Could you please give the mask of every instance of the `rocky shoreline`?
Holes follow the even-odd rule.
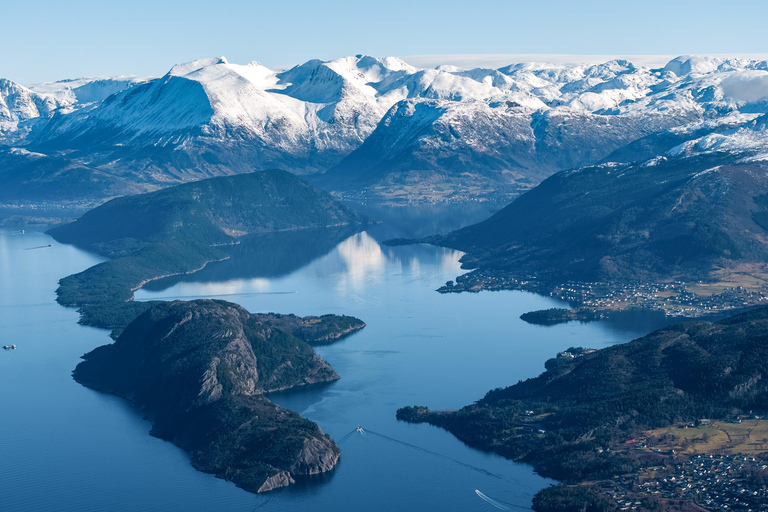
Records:
[[[87,354],[74,371],[74,378],[83,385],[126,398],[142,410],[152,424],[152,435],[172,442],[189,453],[194,468],[230,481],[250,492],[263,492],[292,484],[301,479],[333,470],[340,457],[339,447],[316,424],[271,402],[263,393],[336,380],[340,377],[307,343],[316,340],[310,333],[340,337],[366,325],[358,319],[329,315],[304,319],[293,315],[255,315],[234,304],[213,300],[194,300],[158,304],[138,316],[123,332],[113,344],[100,347]],[[302,338],[302,329],[309,334]]]

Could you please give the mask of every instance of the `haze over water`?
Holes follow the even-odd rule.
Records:
[[[56,243],[44,234],[0,231],[0,344],[17,343],[18,350],[0,352],[0,482],[0,510],[395,510],[499,510],[476,493],[476,489],[508,509],[529,508],[533,493],[550,482],[534,474],[530,467],[469,448],[445,431],[428,425],[412,425],[396,421],[395,410],[403,405],[426,405],[434,409],[458,408],[479,399],[489,390],[540,374],[546,359],[571,346],[601,347],[635,338],[655,327],[646,323],[620,329],[601,322],[544,327],[527,325],[517,317],[527,311],[563,305],[559,301],[522,292],[493,292],[440,295],[433,290],[462,272],[458,262],[461,252],[429,246],[385,247],[378,241],[394,236],[423,236],[417,226],[408,228],[391,221],[365,232],[321,242],[299,243],[270,239],[270,243],[245,243],[231,259],[184,278],[157,283],[137,293],[137,300],[212,297],[238,302],[250,311],[317,315],[329,313],[355,315],[369,324],[363,331],[318,350],[342,378],[328,385],[269,395],[274,401],[316,422],[340,444],[342,460],[333,474],[307,484],[260,495],[248,494],[231,484],[194,470],[182,450],[148,435],[150,425],[126,401],[79,386],[70,376],[81,354],[110,341],[107,332],[78,325],[76,312],[54,303],[57,279],[99,262],[99,257]],[[455,221],[459,225],[475,219],[460,214]],[[270,263],[264,263],[264,252],[273,251]],[[51,248],[25,250],[51,243]],[[360,424],[367,433],[354,430]]]

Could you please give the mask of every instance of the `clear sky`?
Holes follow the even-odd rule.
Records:
[[[288,66],[317,57],[324,60],[361,53],[379,56],[466,54],[599,54],[603,55],[768,53],[768,0],[643,0],[473,0],[380,0],[376,2],[339,0],[250,0],[128,0],[39,0],[33,1],[0,0],[0,30],[4,47],[0,55],[0,76],[25,84],[73,77],[127,74],[162,75],[175,63],[224,54],[231,62],[244,63],[257,60],[268,66]]]

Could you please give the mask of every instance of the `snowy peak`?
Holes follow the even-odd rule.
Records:
[[[172,67],[168,74],[174,76],[185,76],[201,69],[222,64],[226,65],[228,62],[226,58],[222,56],[223,57],[208,58],[204,58],[185,63],[177,64]]]
[[[757,60],[737,58],[728,58],[701,56],[679,56],[669,62],[662,70],[671,72],[680,77],[687,75],[697,75],[746,69],[766,69],[766,62]]]
[[[397,58],[356,55],[327,61],[311,60],[284,71],[275,71],[257,62],[235,64],[220,56],[177,64],[160,78],[122,77],[62,81],[26,88],[0,80],[0,144],[77,158],[156,185],[275,166],[305,174],[325,171],[337,183],[366,183],[392,190],[396,197],[404,183],[452,183],[455,191],[472,181],[475,190],[520,191],[554,171],[607,161],[645,161],[656,156],[721,151],[750,151],[750,155],[764,154],[765,118],[757,117],[768,113],[768,61],[681,56],[657,70],[620,59],[594,64],[515,63],[496,69],[461,69],[450,65],[421,70]],[[431,197],[431,184],[417,193]]]
[[[52,96],[62,105],[76,107],[84,104],[102,101],[111,95],[115,94],[135,85],[145,82],[155,77],[123,76],[115,77],[88,77],[36,84],[29,87],[33,91],[43,95]]]
[[[25,87],[5,79],[0,79],[0,135],[18,130],[19,125],[28,121],[40,118],[49,118],[60,105],[55,98],[39,94]]]

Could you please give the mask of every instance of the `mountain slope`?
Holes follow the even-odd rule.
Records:
[[[607,478],[630,472],[634,468],[664,463],[661,456],[650,451],[643,452],[622,450],[621,444],[646,430],[679,422],[690,422],[703,418],[726,418],[768,408],[768,386],[763,377],[768,369],[768,308],[763,307],[716,323],[692,322],[674,325],[628,343],[597,350],[573,349],[546,362],[546,371],[539,376],[511,386],[490,391],[481,400],[458,411],[431,411],[422,407],[409,407],[398,410],[398,418],[415,422],[428,422],[445,428],[472,446],[497,452],[507,457],[530,462],[543,475],[573,482]]]
[[[43,154],[30,152],[20,148],[0,149],[0,202],[20,204],[42,202],[63,203],[92,205],[102,201],[105,196],[116,196],[121,194],[142,192],[140,187],[123,178],[118,177],[94,167],[79,163],[63,156],[48,156]]]
[[[685,280],[708,279],[714,271],[743,264],[762,265],[768,260],[766,209],[768,189],[767,165],[764,151],[765,133],[764,116],[729,131],[692,140],[672,149],[668,155],[637,164],[604,164],[556,174],[484,222],[455,232],[441,239],[439,243],[467,251],[463,261],[466,266],[545,274],[562,279],[596,280],[681,278]]]
[[[222,244],[247,234],[360,224],[366,220],[353,210],[337,202],[328,194],[307,184],[297,177],[285,171],[271,170],[256,173],[210,179],[169,188],[156,192],[114,199],[88,212],[75,222],[54,228],[49,233],[63,243],[73,243],[111,257],[129,242],[139,247],[149,244],[190,237],[203,240],[211,244]]]
[[[316,179],[323,187],[346,191],[370,190],[383,197],[402,195],[412,198],[435,198],[434,189],[443,189],[438,198],[460,198],[513,196],[534,186],[557,170],[581,166],[600,161],[615,150],[641,137],[698,118],[694,112],[672,118],[654,114],[616,116],[612,117],[564,109],[531,110],[511,101],[493,106],[483,103],[466,103],[441,100],[406,100],[394,106],[364,143],[339,164]]]

